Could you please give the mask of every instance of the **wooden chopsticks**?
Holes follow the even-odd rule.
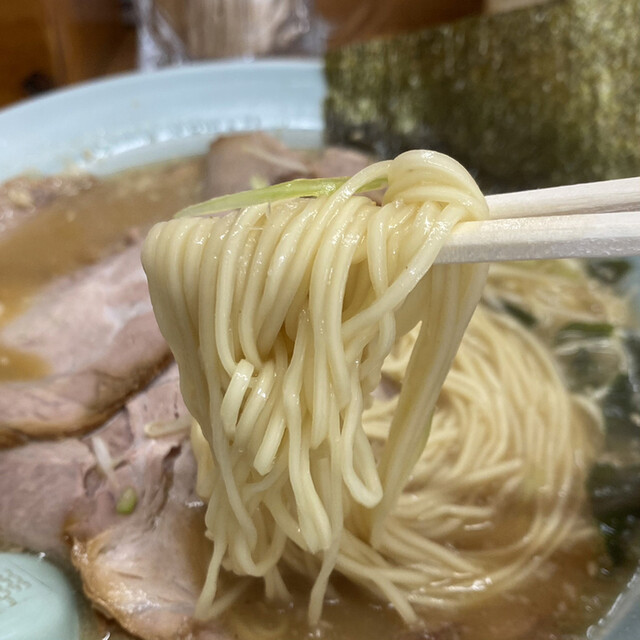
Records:
[[[640,177],[496,195],[487,197],[490,213],[490,220],[459,223],[437,258],[436,263],[488,262],[562,258],[598,258],[640,255]]]

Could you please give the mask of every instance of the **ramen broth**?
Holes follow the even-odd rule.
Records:
[[[633,567],[611,569],[608,560],[599,544],[583,543],[569,551],[558,554],[541,566],[536,578],[524,587],[488,601],[477,607],[460,612],[427,611],[423,616],[424,628],[408,629],[390,606],[379,602],[338,575],[333,577],[323,611],[323,617],[318,629],[310,630],[307,624],[307,598],[310,585],[289,575],[286,580],[293,588],[294,603],[284,606],[264,601],[261,584],[257,583],[223,616],[231,640],[252,640],[262,638],[274,640],[303,640],[313,638],[332,640],[353,640],[364,638],[375,640],[567,640],[583,638],[587,628],[605,615],[632,575]],[[109,640],[135,640],[131,636],[93,612],[83,603],[83,640],[99,640],[111,633]]]
[[[456,640],[511,639],[544,640],[582,637],[588,628],[604,616],[633,573],[635,563],[613,568],[601,539],[595,536],[542,562],[534,578],[527,585],[505,595],[489,599],[472,609],[423,612],[424,629],[407,629],[392,608],[374,599],[338,575],[332,579],[319,628],[310,630],[307,624],[307,601],[309,585],[302,580],[294,581],[294,603],[286,606],[264,602],[261,584],[257,583],[224,615],[230,638],[259,638],[254,632],[270,630],[270,638],[351,640],[358,638],[394,640]],[[141,236],[154,221],[165,219],[189,204],[200,200],[204,170],[202,158],[190,159],[131,170],[100,181],[75,196],[62,196],[43,208],[38,215],[7,234],[0,242],[0,299],[2,306],[0,325],[9,321],[27,307],[31,296],[55,277],[96,261]],[[34,379],[46,373],[46,364],[33,355],[16,352],[0,345],[0,380]],[[83,640],[130,638],[113,623],[104,620],[83,600]],[[518,513],[512,513],[512,528],[518,528]]]
[[[144,237],[145,232],[154,222],[168,218],[178,210],[201,199],[204,163],[201,157],[127,171],[100,181],[72,196],[62,195],[40,208],[36,215],[0,237],[0,328],[28,306],[30,297],[54,278],[95,262],[135,239]],[[33,354],[17,351],[0,343],[0,381],[36,379],[47,373],[46,363]]]

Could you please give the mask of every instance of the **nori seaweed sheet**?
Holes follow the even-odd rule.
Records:
[[[477,176],[483,188],[491,190],[555,185],[640,175],[640,0],[564,0],[497,15],[473,17],[417,33],[352,45],[326,55],[328,94],[325,109],[328,142],[364,146],[387,158],[410,148],[434,148],[453,155]]]

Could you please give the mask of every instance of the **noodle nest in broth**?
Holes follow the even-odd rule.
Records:
[[[520,586],[557,550],[596,534],[584,511],[584,480],[597,443],[598,413],[589,401],[571,394],[561,379],[548,348],[521,324],[479,303],[487,277],[487,265],[436,265],[433,260],[458,222],[488,217],[486,202],[471,176],[456,161],[435,152],[413,151],[365,169],[325,195],[267,200],[223,215],[179,218],[155,225],[146,239],[143,257],[156,317],[179,365],[183,397],[193,418],[192,443],[198,466],[198,492],[206,503],[206,534],[213,542],[213,552],[196,613],[201,620],[218,616],[240,596],[254,577],[263,579],[267,598],[289,600],[286,575],[292,571],[312,580],[308,611],[309,622],[318,623],[330,576],[334,570],[392,606],[407,623],[417,623],[421,608],[460,609]],[[592,315],[593,299],[580,300],[570,291],[559,292],[552,312],[560,316],[565,308]],[[506,266],[493,268],[488,289],[519,280]],[[388,184],[381,205],[359,193],[382,180]],[[544,291],[544,277],[521,272],[524,291]]]

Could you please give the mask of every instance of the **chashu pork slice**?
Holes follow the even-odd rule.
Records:
[[[310,173],[303,154],[288,147],[272,135],[262,132],[251,132],[218,137],[210,146],[206,160],[205,196],[211,198],[251,189],[257,186],[264,186],[306,176]]]
[[[113,618],[127,631],[146,640],[211,640],[227,637],[219,623],[215,621],[201,627],[193,618],[196,601],[204,582],[212,547],[204,534],[204,506],[193,492],[196,472],[195,462],[187,441],[183,441],[178,450],[164,460],[161,471],[145,456],[146,465],[139,477],[144,483],[136,509],[131,515],[108,519],[100,515],[101,505],[79,504],[71,520],[79,522],[68,529],[73,539],[72,560],[81,577],[84,591],[95,607],[108,617]]]
[[[99,464],[96,449],[101,449],[117,470],[127,471],[128,475],[121,475],[123,483],[130,477],[132,468],[130,460],[135,460],[139,466],[155,469],[161,476],[165,459],[178,451],[184,436],[149,439],[144,436],[144,427],[153,421],[183,419],[187,413],[179,392],[176,367],[172,366],[146,390],[130,400],[125,408],[103,426],[84,438],[68,438],[52,441],[36,441],[0,451],[0,540],[5,545],[48,555],[61,564],[69,563],[69,546],[65,531],[76,503],[92,502],[101,521],[86,522],[87,526],[100,527],[103,521],[110,522],[119,518],[115,506],[125,488],[116,483],[105,474],[104,464]],[[145,483],[140,479],[131,478],[126,486],[142,492]]]
[[[0,342],[6,347],[44,359],[48,370],[41,379],[0,382],[0,445],[13,444],[25,436],[41,438],[82,432],[102,422],[121,408],[129,395],[145,386],[170,359],[170,352],[157,326],[148,293],[146,280],[140,261],[140,244],[136,243],[100,262],[56,279],[36,294],[27,310],[0,328]]]
[[[39,380],[0,382],[0,447],[14,445],[29,437],[57,437],[86,431],[115,413],[130,394],[142,388],[169,359],[170,354],[153,317],[144,274],[139,261],[140,245],[135,245],[101,262],[56,279],[36,294],[28,310],[0,328],[0,343],[6,348],[43,359],[48,372]],[[209,196],[250,188],[253,179],[270,183],[301,176],[325,176],[354,173],[369,162],[369,157],[354,151],[331,148],[316,157],[290,149],[268,134],[257,132],[218,138],[211,146],[207,159]],[[29,209],[61,195],[72,195],[92,184],[90,177],[67,179],[49,178],[36,181],[21,179],[6,184],[0,196],[0,209],[5,212],[4,225],[11,225]]]
[[[327,147],[318,155],[289,148],[274,136],[264,132],[251,132],[218,137],[210,146],[206,159],[205,197],[211,198],[247,190],[260,186],[270,185],[298,178],[327,178],[353,175],[370,164],[372,160],[370,156],[355,150],[338,147]]]
[[[368,166],[374,161],[371,157],[359,151],[340,147],[326,147],[318,157],[310,161],[309,166],[309,170],[312,177],[321,178],[352,176]]]
[[[180,394],[177,368],[174,364],[147,389],[129,400],[124,408],[103,426],[83,438],[67,438],[57,441],[36,442],[0,451],[0,540],[6,545],[46,554],[60,565],[73,563],[79,572],[85,593],[102,613],[120,623],[124,629],[146,640],[163,639],[215,640],[227,636],[214,624],[200,629],[191,618],[212,548],[204,536],[204,507],[194,492],[196,467],[184,426],[189,418]],[[179,428],[176,433],[156,438],[146,436],[147,427],[153,423],[173,423]],[[127,493],[133,496],[123,514],[122,501]]]
[[[69,561],[68,548],[63,539],[65,520],[72,503],[84,495],[84,479],[95,466],[95,460],[88,446],[75,439],[65,439],[60,441],[35,442],[9,449],[0,450],[0,541],[6,546],[46,554],[61,564]]]
[[[115,468],[111,484],[117,485],[117,491],[103,479],[96,490],[88,492],[76,502],[67,520],[67,533],[72,541],[72,562],[80,574],[85,593],[102,613],[115,620],[127,631],[146,640],[215,640],[228,636],[216,621],[200,627],[193,619],[195,604],[203,584],[212,546],[204,534],[204,505],[195,493],[196,465],[186,433],[154,439],[145,436],[145,426],[154,421],[182,420],[187,415],[180,398],[176,368],[172,367],[162,383],[131,400],[122,416],[126,421],[131,442],[123,449],[120,428],[113,430],[106,441],[111,455],[123,459]],[[129,515],[121,515],[116,512],[117,496],[130,487],[135,493],[138,503]]]

